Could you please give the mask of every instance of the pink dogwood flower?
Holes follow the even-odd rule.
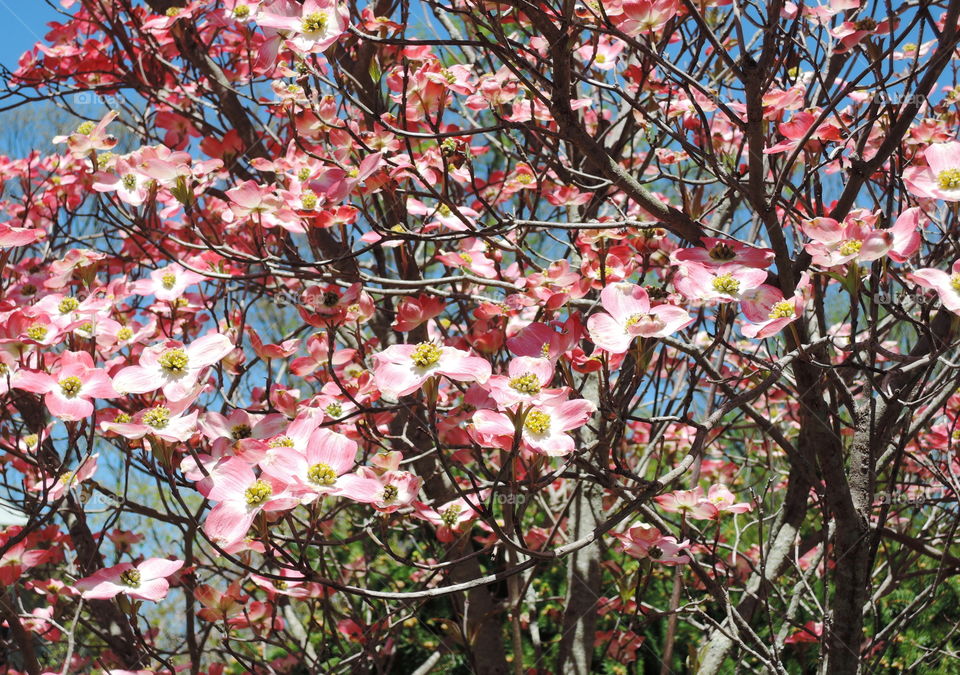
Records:
[[[601,303],[606,312],[596,313],[588,318],[587,325],[591,339],[596,345],[613,354],[621,354],[627,352],[635,337],[656,338],[665,337],[678,331],[690,324],[694,319],[682,308],[669,304],[662,304],[651,307],[647,291],[637,284],[610,284],[601,291]]]
[[[601,37],[598,40],[596,45],[587,42],[576,50],[576,54],[585,64],[590,65],[600,70],[612,70],[616,65],[617,58],[627,44],[618,39]]]
[[[809,277],[805,272],[797,285],[795,294],[789,299],[785,299],[782,292],[775,287],[764,284],[745,295],[740,307],[749,323],[740,326],[744,337],[761,339],[774,335],[801,316],[806,302],[804,292],[809,283]]]
[[[168,578],[180,569],[185,563],[181,560],[170,560],[163,558],[150,558],[138,564],[124,563],[100,570],[92,575],[79,580],[73,585],[82,592],[83,599],[110,599],[122,594],[137,600],[158,601],[166,597],[169,589]]]
[[[237,407],[227,417],[212,410],[205,412],[200,422],[199,427],[204,436],[213,444],[214,449],[221,449],[233,445],[241,446],[260,440],[264,440],[276,436],[282,432],[287,423],[286,419],[283,415],[275,414],[266,415],[251,413]]]
[[[922,287],[936,291],[944,308],[960,316],[960,258],[953,263],[950,274],[935,268],[922,268],[907,276],[910,280]]]
[[[45,493],[48,501],[52,502],[61,498],[66,492],[94,475],[98,467],[98,453],[84,459],[76,470],[66,472],[58,478],[44,478],[35,489],[41,493]]]
[[[8,223],[0,223],[0,247],[16,247],[29,245],[45,237],[47,232],[40,228],[25,228],[13,226]]]
[[[207,516],[203,526],[204,531],[212,540],[222,545],[230,545],[244,538],[257,515],[262,511],[287,510],[300,502],[285,493],[286,484],[270,476],[258,477],[249,463],[241,458],[230,458],[220,465],[213,477],[213,483],[208,496],[210,500],[218,502]]]
[[[654,500],[664,511],[676,513],[686,513],[694,519],[713,519],[717,512],[716,507],[705,500],[703,489],[699,486],[691,490],[680,490],[656,496]]]
[[[575,441],[568,432],[584,425],[596,410],[596,405],[582,398],[558,403],[553,401],[546,404],[533,406],[523,415],[520,430],[522,442],[530,449],[548,456],[565,456],[575,451]],[[486,409],[476,411],[473,418],[473,432],[481,442],[497,447],[508,449],[512,446],[516,428],[515,422],[506,414]]]
[[[262,27],[275,29],[283,35],[289,35],[288,43],[301,53],[311,53],[322,52],[332,45],[344,31],[349,19],[347,7],[333,0],[306,0],[301,4],[288,0],[276,0],[268,5],[263,5],[255,20]]]
[[[446,308],[446,303],[444,299],[425,295],[404,298],[397,309],[397,315],[392,327],[395,331],[407,332],[412,330],[433,318],[443,313]]]
[[[618,27],[627,34],[633,36],[642,33],[655,32],[662,28],[667,22],[677,14],[679,4],[674,0],[623,0],[622,5],[622,14],[615,18],[619,19]]]
[[[341,476],[337,482],[340,495],[357,502],[370,504],[379,511],[389,513],[411,504],[418,492],[422,481],[418,476],[402,470],[389,470],[380,474],[371,467],[361,466],[355,472]]]
[[[719,483],[713,485],[708,489],[707,496],[707,500],[717,509],[718,513],[732,513],[736,514],[748,512],[753,509],[753,505],[747,502],[736,503],[734,494],[724,485]]]
[[[770,249],[753,247],[734,240],[705,237],[701,239],[704,247],[694,247],[682,249],[678,249],[672,253],[671,258],[674,263],[691,262],[714,268],[726,265],[735,265],[765,269],[770,266],[774,258],[774,252]]]
[[[439,541],[446,543],[453,541],[457,535],[461,532],[466,524],[471,522],[480,516],[478,509],[480,505],[489,495],[489,489],[480,493],[458,498],[434,508],[418,501],[413,502],[415,516],[433,524],[437,529],[437,537]]]
[[[136,170],[135,163],[132,159],[118,158],[111,170],[98,172],[95,176],[95,182],[91,185],[95,191],[103,193],[115,192],[120,200],[132,206],[139,206],[145,202],[151,191],[152,179]]]
[[[842,224],[831,218],[816,218],[801,222],[803,233],[814,241],[805,244],[805,249],[811,256],[813,263],[825,267],[833,267],[852,262],[868,262],[879,259],[888,254],[896,261],[903,262],[916,252],[920,244],[920,236],[917,228],[921,214],[919,209],[911,208],[904,212],[890,229],[875,229],[872,224],[876,222],[877,214],[865,214],[861,217],[848,217]]]
[[[715,520],[723,513],[742,513],[752,510],[752,505],[748,503],[736,503],[734,495],[725,485],[717,484],[711,486],[706,496],[699,486],[691,490],[681,490],[657,496],[655,500],[662,509],[669,512],[681,512],[689,514],[690,518],[705,520]]]
[[[557,322],[549,325],[540,322],[528,324],[507,340],[507,347],[515,356],[545,357],[555,362],[565,353],[575,347],[580,338],[582,331],[582,325],[576,317],[573,317],[562,325]]]
[[[630,527],[626,533],[612,533],[621,543],[621,551],[639,559],[647,558],[665,565],[673,565],[689,563],[691,558],[681,552],[689,547],[689,541],[678,542],[673,536],[665,536],[655,527],[643,523]]]
[[[185,410],[192,404],[199,392],[198,387],[188,396],[175,402],[161,402],[137,412],[131,416],[124,413],[112,422],[103,421],[100,425],[101,431],[110,431],[129,439],[139,439],[149,435],[169,442],[186,442],[196,431],[198,414],[196,410],[185,415]]]
[[[186,269],[175,262],[150,272],[149,278],[136,281],[131,288],[132,293],[145,296],[150,295],[155,296],[157,300],[166,301],[174,301],[181,297],[187,288],[204,280],[204,276]]]
[[[546,398],[551,398],[562,394],[562,389],[546,390],[553,378],[555,366],[549,359],[533,357],[516,357],[509,362],[507,375],[492,376],[486,384],[491,396],[501,408],[508,408],[520,403],[528,404],[541,402]]]
[[[304,449],[288,448],[281,448],[274,461],[263,467],[264,474],[288,483],[289,492],[300,499],[303,504],[310,504],[323,494],[337,493],[339,486],[339,479],[354,466],[359,444],[343,435],[325,428],[320,428],[313,431]]]
[[[52,139],[54,144],[66,142],[72,154],[76,156],[86,156],[93,152],[100,150],[111,150],[118,142],[117,137],[106,133],[106,128],[119,114],[115,111],[110,111],[96,124],[90,120],[80,124],[76,131],[68,136],[57,136]]]
[[[738,302],[747,291],[756,288],[766,280],[767,274],[765,270],[734,265],[725,265],[715,268],[710,268],[694,263],[686,263],[680,267],[680,273],[674,283],[677,290],[685,297],[691,300],[729,302]]]
[[[485,383],[491,374],[491,366],[485,359],[471,355],[465,351],[431,342],[423,342],[416,345],[410,344],[393,345],[373,356],[375,364],[374,377],[377,387],[383,394],[395,399],[409,394],[419,389],[431,378],[442,375],[454,380]]]
[[[960,142],[952,141],[944,143],[933,143],[922,152],[928,166],[922,167],[909,167],[904,171],[903,179],[911,193],[920,197],[936,199],[952,202],[960,201]]]
[[[19,370],[13,385],[17,388],[44,395],[44,403],[51,414],[65,421],[74,422],[84,419],[94,413],[93,398],[113,398],[118,396],[106,371],[94,367],[93,359],[88,352],[65,351],[61,356],[58,371],[52,375],[39,371]]]
[[[139,365],[124,368],[114,376],[113,385],[117,392],[124,394],[138,394],[150,392],[162,388],[167,399],[174,402],[187,397],[194,389],[201,373],[205,368],[218,362],[233,350],[234,346],[226,335],[219,334],[209,334],[194,341],[188,346],[173,340],[144,349],[140,357]]]

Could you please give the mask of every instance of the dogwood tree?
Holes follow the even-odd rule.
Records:
[[[1,107],[22,113],[56,105],[76,122],[24,158],[4,156],[0,232],[0,516],[0,636],[7,673],[302,673],[953,672],[956,668],[960,552],[957,547],[960,296],[960,87],[956,67],[960,0],[889,3],[726,0],[479,1],[389,0],[60,0],[61,19],[6,75]]]

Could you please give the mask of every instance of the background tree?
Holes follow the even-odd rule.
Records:
[[[437,2],[78,0],[61,3],[63,18],[9,75],[4,107],[30,120],[71,118],[47,149],[2,160],[5,184],[0,240],[1,497],[21,509],[25,522],[0,533],[0,607],[7,672],[481,672],[954,672],[956,662],[957,526],[957,329],[960,307],[957,34],[960,2],[696,3],[684,0]]]

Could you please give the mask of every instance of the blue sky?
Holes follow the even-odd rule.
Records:
[[[50,21],[58,20],[58,13],[43,0],[0,0],[0,63],[9,68],[13,69],[22,53],[28,50],[48,32],[47,25]],[[53,1],[59,6],[58,0]]]

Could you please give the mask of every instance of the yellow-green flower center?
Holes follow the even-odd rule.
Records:
[[[740,281],[734,278],[728,273],[716,277],[713,281],[712,285],[714,290],[718,292],[730,295],[734,295],[738,293],[740,289]]]
[[[91,121],[86,121],[77,126],[76,133],[79,135],[89,135],[96,127],[95,123]]]
[[[951,285],[954,290],[960,293],[960,274],[954,274],[951,278]]]
[[[26,333],[29,338],[39,341],[43,340],[47,335],[48,331],[47,327],[40,324],[34,324],[27,329]]]
[[[473,259],[471,255],[467,253],[460,253],[459,256],[461,260],[468,264],[472,263]]]
[[[124,412],[119,412],[114,419],[114,423],[123,424],[130,423],[132,419],[130,415]]]
[[[135,189],[137,185],[137,179],[136,175],[132,174],[127,174],[122,177],[121,182],[125,190],[131,191]]]
[[[381,501],[385,503],[389,503],[394,501],[397,499],[399,492],[398,488],[392,484],[388,484],[383,487]]]
[[[328,22],[328,18],[326,14],[319,12],[313,12],[302,19],[302,33],[308,33],[321,32],[326,29]]]
[[[960,169],[956,168],[952,168],[939,172],[937,179],[939,187],[944,190],[950,190],[960,188]]]
[[[269,441],[268,446],[272,448],[283,447],[294,447],[295,443],[293,439],[285,435],[281,435]]]
[[[771,308],[771,310],[768,316],[772,319],[789,318],[794,317],[794,307],[793,303],[787,300],[783,300],[774,304]]]
[[[75,310],[79,306],[79,302],[76,298],[68,296],[63,298],[58,305],[58,311],[62,314],[66,314]]]
[[[168,424],[170,419],[171,413],[169,409],[163,406],[156,406],[145,413],[142,418],[143,423],[155,429],[164,429]]]
[[[441,515],[441,519],[445,526],[452,528],[455,526],[462,511],[462,505],[455,503],[452,504],[439,515]]]
[[[452,84],[456,82],[457,77],[453,72],[445,68],[441,68],[441,74],[445,79],[448,83]]]
[[[425,368],[435,365],[440,359],[442,355],[442,348],[433,343],[428,342],[424,342],[417,345],[410,357],[412,362],[418,367]]]
[[[331,402],[325,409],[326,413],[333,418],[339,418],[343,413],[343,409],[342,405],[338,402]]]
[[[176,282],[176,275],[172,273],[165,273],[161,278],[161,284],[165,290],[171,290],[175,286]]]
[[[840,254],[844,256],[853,255],[859,252],[862,248],[863,242],[859,240],[852,239],[844,242],[840,247]]]
[[[438,205],[437,211],[444,217],[449,217],[452,215],[452,211],[449,206],[445,204]]]
[[[130,339],[133,335],[133,330],[126,325],[118,330],[116,336],[118,341],[124,341]]]
[[[120,576],[120,581],[125,585],[134,588],[141,586],[141,574],[139,570],[135,568],[125,570]]]
[[[854,25],[857,31],[872,31],[876,29],[877,25],[876,20],[871,17],[866,17],[856,21]]]
[[[311,175],[311,169],[308,167],[304,167],[299,170],[298,174],[298,178],[301,182],[309,179]]]
[[[23,440],[24,444],[29,448],[37,447],[39,440],[39,436],[36,434],[29,434],[25,436],[24,435]]]
[[[534,175],[527,173],[522,173],[516,176],[517,181],[522,184],[526,185],[531,184],[534,180]]]
[[[535,374],[531,373],[526,373],[522,375],[514,378],[509,381],[509,386],[518,392],[529,395],[535,395],[541,392],[541,386],[539,380]]]
[[[531,410],[527,415],[524,425],[527,430],[535,434],[542,434],[549,430],[551,420],[550,415],[538,410]]]
[[[257,506],[261,505],[269,499],[273,491],[269,483],[258,479],[255,483],[246,489],[245,494],[246,502],[248,506]]]
[[[301,201],[302,205],[305,210],[314,210],[318,201],[317,195],[311,190],[304,190],[301,196]]]
[[[548,358],[550,354],[550,347],[549,343],[543,343],[541,347],[541,353],[544,358]]]
[[[160,356],[159,363],[164,372],[173,375],[181,375],[186,372],[189,358],[183,349],[179,348],[175,348],[166,351]]]
[[[78,376],[70,376],[60,380],[59,384],[63,395],[69,398],[73,398],[79,393],[82,388],[83,384],[81,380]]]
[[[736,256],[734,249],[728,244],[722,242],[717,244],[708,251],[708,254],[711,259],[717,261],[728,261],[733,260]]]
[[[234,18],[242,20],[247,19],[250,15],[250,7],[246,5],[238,5],[234,8],[233,12]]]
[[[246,424],[238,424],[231,427],[231,436],[234,440],[238,440],[248,438],[252,435],[252,430],[250,426]]]
[[[337,477],[337,473],[328,465],[324,463],[318,463],[309,467],[307,474],[308,480],[312,483],[319,486],[329,486],[335,484]]]

